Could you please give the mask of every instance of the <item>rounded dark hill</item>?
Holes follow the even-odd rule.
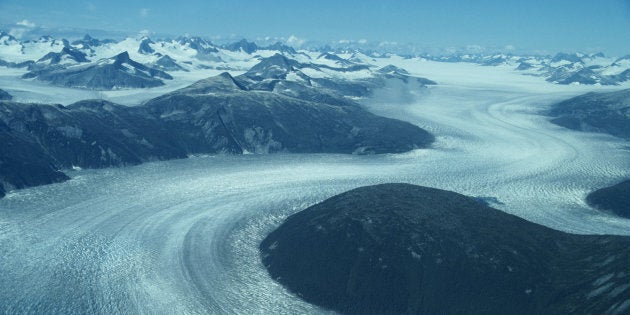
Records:
[[[453,192],[405,184],[385,184],[355,189],[334,197],[291,216],[260,244],[263,263],[273,278],[308,302],[348,314],[365,314],[540,313],[571,313],[576,311],[585,313],[622,312],[629,309],[630,279],[627,263],[630,259],[630,238],[618,236],[584,236],[567,234],[541,226],[484,205],[471,198]]]
[[[630,218],[630,180],[625,180],[625,181],[609,187],[602,188],[591,193],[587,196],[586,200],[588,204],[594,207],[605,211],[609,211],[615,214],[623,217]]]
[[[585,94],[554,104],[551,109],[547,114],[553,118],[551,122],[566,128],[581,131],[593,131],[607,133],[627,140],[630,139],[630,117],[629,113],[630,103],[630,89],[625,89],[620,91],[597,93],[592,92]]]

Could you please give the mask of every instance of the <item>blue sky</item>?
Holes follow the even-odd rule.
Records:
[[[394,45],[411,43],[423,48],[474,47],[512,48],[532,52],[585,51],[589,52],[600,51],[614,55],[630,54],[630,0],[571,0],[523,1],[471,0],[411,1],[357,0],[264,1],[212,0],[164,1],[112,0],[106,1],[0,0],[0,24],[7,28],[20,22],[22,28],[29,27],[101,29],[135,34],[144,29],[157,34],[198,35],[212,38],[227,37],[255,39],[269,36],[290,38],[298,45],[302,40],[324,42],[344,40]]]

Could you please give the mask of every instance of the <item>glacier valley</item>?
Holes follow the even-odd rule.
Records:
[[[385,182],[405,182],[444,189],[491,200],[493,207],[546,226],[571,233],[630,235],[630,221],[592,209],[583,200],[590,191],[630,176],[630,149],[625,141],[603,134],[576,132],[552,124],[540,113],[556,102],[589,91],[594,87],[553,85],[538,78],[514,74],[498,67],[430,62],[415,64],[401,59],[396,62],[413,73],[421,73],[441,84],[415,91],[392,85],[362,103],[374,113],[411,122],[432,132],[438,138],[431,148],[396,154],[362,156],[329,154],[218,155],[149,163],[131,167],[68,171],[71,181],[9,192],[0,204],[0,313],[235,313],[327,313],[295,297],[270,277],[259,259],[258,243],[289,215],[334,195],[355,187]]]

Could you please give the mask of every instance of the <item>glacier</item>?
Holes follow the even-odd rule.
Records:
[[[450,190],[469,195],[492,197],[499,202],[492,206],[530,221],[571,233],[630,235],[630,221],[594,210],[586,205],[584,198],[593,188],[606,186],[630,175],[630,151],[626,142],[608,135],[576,132],[553,125],[539,113],[555,102],[589,91],[594,87],[553,85],[538,78],[515,74],[503,68],[388,58],[384,61],[436,80],[440,84],[420,91],[387,87],[362,103],[374,113],[411,122],[434,133],[438,137],[433,147],[400,154],[365,156],[329,154],[220,155],[192,157],[188,159],[149,163],[132,167],[67,171],[72,179],[66,182],[10,192],[0,203],[0,313],[226,313],[323,313],[327,311],[305,303],[270,278],[260,260],[258,246],[260,241],[289,215],[346,190],[366,185],[390,182],[404,182]]]

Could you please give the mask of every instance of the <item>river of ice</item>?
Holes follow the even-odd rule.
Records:
[[[587,91],[593,87],[562,87],[546,83],[539,78],[509,75],[494,67],[476,67],[476,71],[489,71],[486,76],[460,65],[440,72],[436,64],[406,65],[410,71],[437,80],[441,85],[418,91],[407,91],[400,87],[389,87],[364,104],[374,112],[407,120],[425,128],[438,136],[432,148],[395,155],[363,156],[319,154],[301,155],[291,154],[227,156],[201,156],[188,159],[150,163],[133,167],[70,171],[71,180],[63,183],[11,192],[0,203],[0,313],[30,313],[269,314],[273,313],[296,314],[325,312],[300,300],[270,279],[259,258],[258,243],[287,216],[326,198],[358,186],[390,182],[405,182],[446,189],[473,196],[495,197],[498,201],[495,207],[537,223],[568,232],[630,235],[630,221],[590,209],[582,200],[589,191],[630,177],[630,152],[627,142],[605,135],[571,131],[551,124],[539,113],[552,103]]]

